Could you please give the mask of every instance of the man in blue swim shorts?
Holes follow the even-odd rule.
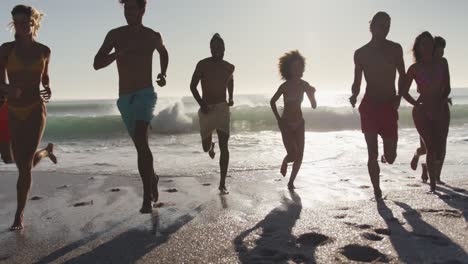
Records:
[[[117,104],[123,120],[134,143],[138,154],[138,169],[142,179],[144,192],[141,213],[152,213],[152,202],[158,202],[158,177],[154,171],[152,154],[149,147],[148,138],[149,129],[157,99],[157,95],[154,90],[152,76],[152,66],[153,54],[156,49],[160,56],[161,73],[157,77],[157,84],[161,87],[165,86],[166,82],[165,78],[168,64],[168,53],[163,43],[161,35],[149,28],[143,26],[142,19],[146,9],[146,0],[119,0],[124,7],[124,13],[128,25],[111,30],[106,37],[94,60],[94,68],[98,70],[107,66],[116,61],[119,75],[119,98]]]

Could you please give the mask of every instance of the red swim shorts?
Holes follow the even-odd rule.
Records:
[[[10,140],[10,132],[8,122],[8,107],[6,101],[3,106],[0,107],[0,142],[9,142]]]
[[[375,104],[369,97],[365,96],[364,97],[359,107],[359,109],[361,120],[361,129],[364,134],[378,134],[386,138],[398,138],[398,111],[393,103]]]

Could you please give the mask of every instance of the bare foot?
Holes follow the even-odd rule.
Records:
[[[374,194],[376,202],[377,201],[382,201],[382,192],[379,188],[378,190],[374,190]]]
[[[13,225],[11,226],[10,231],[16,231],[24,229],[23,220],[23,216],[22,214],[20,215],[16,215],[15,218]]]
[[[51,143],[49,143],[46,148],[46,149],[48,152],[48,156],[51,161],[55,164],[57,164],[57,159],[53,152],[54,145]]]
[[[226,195],[230,193],[228,192],[226,187],[224,185],[220,185],[219,188],[220,194],[222,195]]]
[[[208,153],[211,159],[214,159],[215,157],[215,149],[214,151],[215,147],[215,143],[212,143],[211,148]]]
[[[416,152],[413,157],[410,164],[411,165],[411,169],[413,170],[416,170],[418,165],[419,160],[419,156],[417,152]]]
[[[287,172],[288,165],[286,159],[284,159],[280,170],[281,175],[284,177],[286,176]]]
[[[148,214],[152,213],[152,207],[151,202],[147,203],[149,202],[144,201],[141,210],[140,208],[140,213],[143,214]]]
[[[422,173],[421,178],[423,182],[423,183],[427,183],[428,179],[428,171],[427,166],[424,162],[422,165]]]
[[[290,182],[288,184],[288,188],[289,190],[293,190],[297,188],[296,187],[295,188],[294,183]]]
[[[157,174],[154,174],[154,176],[152,180],[152,202],[156,203],[158,201],[159,197],[158,187],[159,177]]]

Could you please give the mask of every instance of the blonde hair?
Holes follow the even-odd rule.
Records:
[[[29,18],[32,25],[32,34],[33,38],[37,37],[41,24],[41,21],[44,16],[44,14],[34,7],[22,5],[16,5],[11,12],[12,17],[13,17],[18,14],[23,14]],[[13,21],[9,23],[11,30],[14,31],[14,23]]]

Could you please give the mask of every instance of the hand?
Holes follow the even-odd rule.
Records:
[[[41,89],[40,94],[42,98],[45,103],[48,103],[51,98],[52,94],[51,90],[48,86],[47,88],[44,88],[44,90],[42,90]]]
[[[156,82],[157,82],[158,86],[163,87],[167,84],[166,83],[165,75],[160,73],[161,74],[158,74]]]
[[[203,114],[208,114],[211,110],[211,108],[205,104],[203,102],[200,106],[200,109]]]
[[[230,107],[234,106],[234,101],[231,99],[229,99],[228,106]]]
[[[354,109],[357,102],[357,95],[353,94],[349,99],[349,101],[351,104]]]

